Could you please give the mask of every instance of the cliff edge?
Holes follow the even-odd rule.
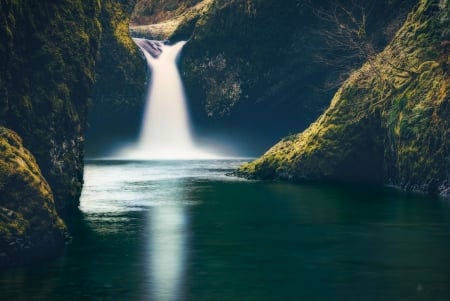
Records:
[[[286,137],[270,149],[260,158],[239,168],[237,174],[248,178],[289,180],[294,182],[309,181],[336,181],[378,183],[400,187],[406,190],[423,192],[445,196],[450,195],[450,75],[450,3],[446,1],[421,0],[393,40],[381,53],[368,59],[364,66],[352,74],[335,95],[329,108],[304,132]]]

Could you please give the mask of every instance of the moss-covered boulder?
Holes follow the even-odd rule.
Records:
[[[52,192],[50,186],[44,178],[32,154],[23,146],[21,138],[15,132],[0,126],[0,266],[11,265],[30,262],[34,260],[45,258],[59,253],[64,245],[66,232],[66,228],[56,211]]]
[[[449,195],[450,183],[450,47],[450,1],[422,0],[411,14],[394,39],[383,52],[374,57],[369,58],[367,63],[360,69],[352,74],[335,95],[330,106],[323,115],[302,133],[285,138],[269,150],[260,158],[240,168],[236,173],[249,178],[278,179],[294,181],[341,181],[379,183],[401,187],[408,190],[426,192],[444,196]]]

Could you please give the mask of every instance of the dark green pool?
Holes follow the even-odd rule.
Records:
[[[239,164],[239,160],[212,161],[150,161],[146,162],[100,161],[87,162],[84,188],[79,215],[68,221],[74,239],[60,259],[26,268],[0,272],[0,300],[153,300],[157,301],[186,300],[196,301],[211,300],[223,301],[306,300],[450,300],[450,201],[400,193],[395,190],[307,185],[298,186],[280,183],[245,181],[223,175]]]

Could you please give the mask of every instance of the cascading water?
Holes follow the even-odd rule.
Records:
[[[172,45],[167,45],[162,42],[144,39],[134,38],[135,43],[139,46],[144,54],[148,64],[152,71],[152,77],[147,94],[146,106],[138,142],[135,146],[124,149],[119,152],[119,156],[135,159],[201,159],[214,157],[196,146],[192,137],[183,86],[177,67],[177,60],[182,49],[186,42],[182,41]]]

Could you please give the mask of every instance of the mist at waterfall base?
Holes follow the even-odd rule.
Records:
[[[121,145],[118,149],[114,150],[111,157],[121,159],[159,160],[164,159],[211,159],[230,156],[234,155],[230,148],[226,150],[221,146],[219,150],[216,143],[204,144],[200,145],[195,140],[193,135],[182,81],[177,66],[177,61],[182,49],[186,42],[182,41],[171,45],[161,42],[138,38],[133,38],[134,42],[138,45],[145,57],[151,72],[151,80],[148,88],[145,107],[140,132],[136,142]]]
[[[141,51],[146,60],[149,71],[147,93],[140,99],[121,100],[119,104],[107,105],[107,100],[100,102],[94,102],[89,111],[89,125],[86,132],[85,155],[87,159],[109,158],[122,159],[156,159],[161,158],[153,147],[153,154],[146,153],[144,140],[150,141],[143,132],[154,118],[155,124],[161,121],[172,128],[172,121],[180,124],[185,123],[184,128],[180,132],[189,135],[190,145],[183,147],[174,147],[178,150],[176,154],[161,156],[166,158],[173,157],[189,158],[212,157],[238,157],[253,158],[261,156],[264,152],[284,137],[292,133],[301,132],[312,120],[295,118],[295,122],[275,114],[268,115],[262,119],[256,115],[251,113],[253,109],[246,108],[238,110],[231,115],[218,119],[207,118],[202,108],[193,105],[196,99],[186,99],[177,68],[177,56],[180,56],[184,44],[168,45],[160,42],[143,39],[134,39],[146,47]],[[178,102],[182,111],[186,114],[185,121],[177,119],[173,116],[173,99],[160,99],[163,104],[167,100],[166,113],[155,113],[163,106],[151,105],[153,95],[165,95],[161,90],[155,91],[155,73],[162,75],[167,74],[167,68],[162,66],[166,58],[169,71],[174,77],[167,81],[161,80],[164,85],[160,88],[167,89],[170,96],[176,93],[172,87],[176,86],[182,101]],[[149,45],[154,45],[155,49],[163,49],[166,53],[156,59],[145,50],[153,49]],[[170,139],[165,132],[167,127],[160,125],[153,128],[161,133],[159,139]],[[172,57],[169,61],[169,50],[172,50]],[[111,99],[111,104],[116,101]],[[191,116],[186,112],[192,112]]]

